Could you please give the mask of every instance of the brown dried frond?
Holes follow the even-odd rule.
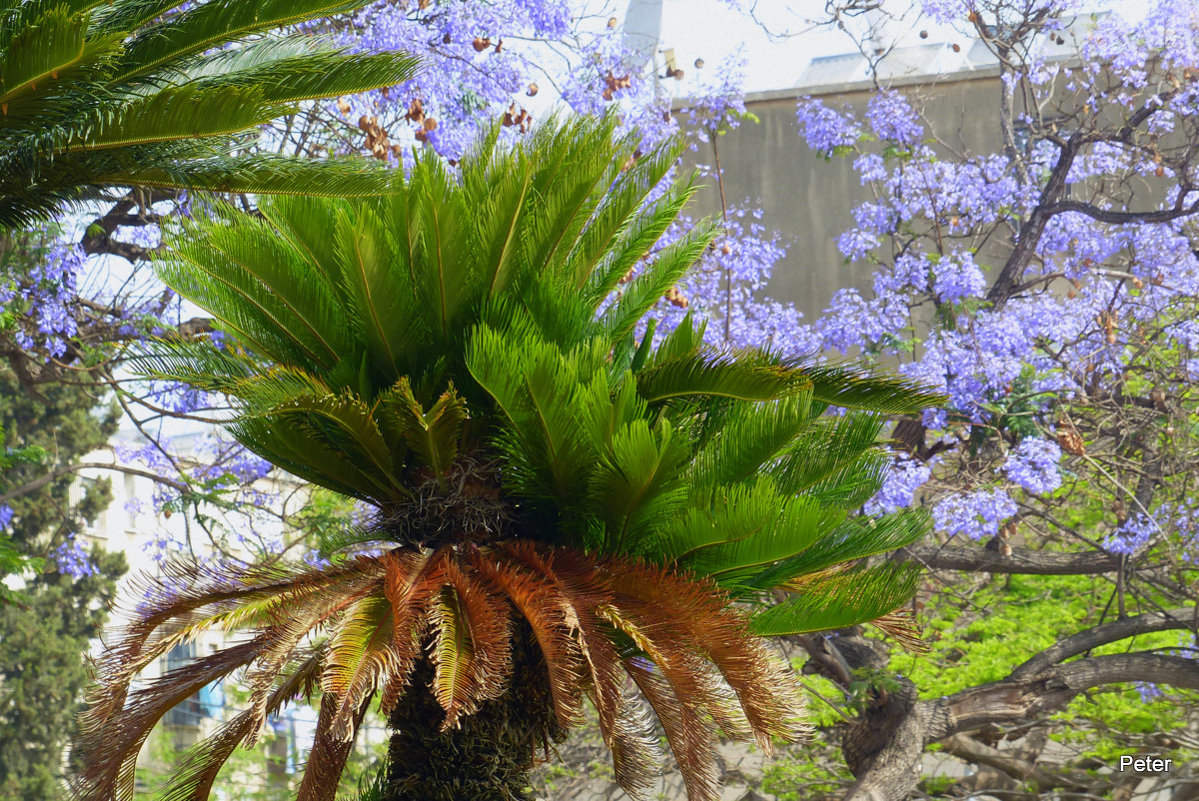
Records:
[[[222,678],[239,668],[246,667],[244,682],[251,691],[244,743],[252,746],[268,713],[272,688],[287,664],[297,658],[299,646],[315,627],[337,614],[363,593],[362,576],[339,575],[342,582],[295,601],[280,593],[278,603],[285,605],[286,611],[276,610],[275,622],[257,631],[249,641],[232,646],[151,681],[148,686],[128,696],[132,676],[127,674],[127,666],[116,665],[100,678],[117,684],[102,684],[93,695],[99,705],[110,706],[106,715],[94,714],[81,716],[81,734],[76,752],[84,766],[78,782],[82,788],[77,801],[106,801],[130,798],[133,786],[133,769],[137,754],[150,731],[168,710],[212,682]],[[134,644],[144,633],[134,623]],[[162,651],[157,645],[150,653]]]
[[[133,764],[146,735],[167,710],[205,685],[243,666],[251,695],[247,709],[184,761],[166,799],[184,801],[197,788],[207,788],[237,743],[252,744],[270,714],[289,699],[313,692],[318,673],[323,695],[317,736],[298,797],[307,801],[330,798],[370,699],[379,691],[385,715],[424,694],[447,728],[513,689],[514,671],[521,686],[535,686],[554,714],[544,716],[547,737],[580,722],[584,694],[594,702],[618,783],[631,794],[647,788],[661,760],[653,728],[645,722],[646,703],[657,715],[684,776],[690,801],[715,799],[718,783],[714,738],[718,728],[735,737],[757,736],[767,747],[771,736],[795,736],[800,695],[791,671],[748,631],[745,619],[714,584],[627,559],[599,557],[530,540],[465,541],[446,537],[434,548],[412,544],[319,570],[278,565],[233,576],[196,564],[172,567],[174,579],[192,578],[196,584],[158,591],[105,660],[101,687],[81,745],[80,801],[125,801],[132,791]],[[252,639],[177,670],[125,698],[132,675],[166,647],[206,627],[253,628]],[[462,503],[496,485],[464,472],[451,493]],[[514,658],[514,639],[540,653],[540,659]],[[329,639],[313,651],[302,646],[317,631],[328,631]]]
[[[389,714],[404,691],[421,649],[428,623],[427,611],[433,595],[439,590],[446,550],[420,552],[409,549],[395,549],[384,556],[386,575],[383,592],[392,606],[393,628],[391,643],[394,662],[391,673],[383,687],[381,698],[381,708],[384,714]]]
[[[568,604],[551,582],[542,575],[536,574],[505,559],[475,552],[469,555],[471,566],[494,587],[496,592],[506,596],[521,616],[528,622],[545,662],[557,721],[564,730],[583,723],[582,705],[583,657],[576,640],[571,633],[578,627],[567,622]]]
[[[804,697],[793,671],[758,638],[750,634],[745,617],[730,605],[727,595],[710,581],[684,577],[668,570],[631,563],[613,571],[615,587],[622,592],[639,598],[662,609],[701,653],[717,667],[726,682],[735,691],[749,725],[763,748],[769,750],[772,735],[793,741],[807,732],[803,722]]]
[[[650,665],[627,659],[625,668],[649,702],[662,726],[682,774],[689,799],[713,799],[719,796],[720,782],[715,750],[703,723],[690,705],[681,701],[666,679]]]
[[[331,737],[340,741],[352,740],[354,729],[352,722],[362,699],[373,693],[381,678],[394,671],[397,663],[391,644],[393,632],[393,607],[382,591],[383,581],[379,581],[373,592],[360,599],[338,625],[329,645],[328,656],[322,678],[322,688],[325,693],[337,699],[336,711],[329,723]]]
[[[511,606],[505,598],[490,591],[489,583],[469,569],[470,563],[464,560],[461,567],[452,562],[446,566],[449,585],[457,596],[468,627],[473,653],[471,668],[471,680],[475,687],[478,701],[499,697],[504,691],[512,670],[512,649]]]
[[[304,598],[351,577],[360,577],[372,570],[374,560],[366,556],[337,567],[324,569],[280,564],[248,566],[240,562],[179,560],[164,566],[161,580],[144,573],[132,578],[129,595],[143,599],[130,609],[131,622],[117,630],[115,638],[96,663],[97,686],[89,695],[89,707],[82,719],[85,726],[99,726],[121,707],[131,678],[176,644],[211,626],[239,627],[254,623],[266,626],[273,610]]]
[[[677,642],[668,642],[672,639],[660,623],[646,622],[645,618],[653,617],[652,611],[626,597],[618,597],[618,604],[598,610],[601,615],[633,640],[641,650],[647,654],[654,667],[652,672],[659,673],[664,681],[659,683],[647,682],[653,693],[645,695],[658,715],[683,778],[689,799],[708,799],[717,797],[719,788],[719,773],[713,739],[713,725],[700,715],[706,706],[707,695],[698,674],[704,667]],[[624,660],[626,672],[632,660]]]
[[[353,749],[355,736],[369,705],[370,695],[366,696],[355,708],[350,724],[351,735],[346,738],[335,736],[333,722],[339,712],[340,699],[336,695],[328,694],[322,697],[313,743],[305,766],[304,775],[295,801],[333,801],[342,774],[349,756]]]
[[[902,607],[872,621],[873,625],[892,637],[909,653],[924,654],[931,652],[931,646],[922,636],[922,630],[912,609],[908,607]]]
[[[220,651],[153,680],[145,687],[132,694],[119,715],[111,717],[104,726],[85,730],[80,739],[75,754],[84,768],[74,782],[77,801],[126,801],[132,797],[136,756],[151,730],[168,711],[207,685],[226,676],[256,658],[266,646],[269,637],[265,635]]]
[[[216,733],[202,741],[185,753],[173,772],[171,779],[160,795],[160,801],[183,801],[189,799],[208,797],[217,776],[232,753],[259,724],[253,710],[241,713],[223,725]],[[310,698],[315,691],[324,655],[324,646],[311,649],[294,670],[282,676],[267,702],[267,714],[274,714],[285,705],[300,697]]]
[[[446,564],[446,583],[433,610],[434,646],[431,650],[435,670],[434,681],[435,695],[446,714],[442,726],[443,730],[455,726],[460,716],[474,713],[482,701],[499,696],[504,692],[512,670],[510,630],[508,623],[510,606],[504,601],[493,597],[469,578],[452,560]]]
[[[625,680],[621,660],[610,638],[611,625],[596,612],[611,603],[614,597],[607,574],[591,556],[569,549],[554,549],[528,542],[502,543],[504,550],[521,564],[545,576],[551,581],[566,603],[566,619],[579,648],[588,677],[587,689],[597,710],[601,733],[612,754],[615,779],[620,786],[634,792],[642,785],[654,766],[653,757],[634,721],[624,714],[623,691]]]

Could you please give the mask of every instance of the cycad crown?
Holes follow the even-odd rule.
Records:
[[[165,343],[142,363],[149,373],[228,395],[241,411],[231,430],[246,446],[296,475],[376,507],[376,522],[342,544],[382,544],[382,554],[346,556],[328,568],[175,566],[104,660],[82,750],[85,800],[130,791],[133,762],[144,736],[172,703],[241,665],[249,665],[250,708],[183,764],[166,798],[203,797],[221,763],[274,709],[319,685],[323,691],[318,732],[299,797],[331,798],[353,735],[375,693],[401,738],[416,724],[403,718],[431,691],[445,737],[462,737],[488,709],[544,685],[547,710],[521,709],[509,761],[484,761],[492,775],[475,777],[461,763],[445,766],[465,788],[511,769],[517,791],[534,744],[578,722],[584,696],[592,699],[622,787],[638,792],[659,761],[625,685],[630,678],[661,724],[695,801],[717,794],[714,731],[762,740],[798,733],[800,697],[791,673],[756,636],[838,627],[883,616],[910,597],[911,572],[855,566],[855,560],[903,546],[923,532],[924,519],[914,512],[874,520],[849,516],[880,485],[879,412],[911,412],[938,400],[900,382],[790,364],[764,353],[714,351],[690,319],[659,341],[637,326],[712,241],[707,224],[662,247],[657,244],[692,195],[691,182],[661,185],[680,154],[674,143],[637,157],[633,140],[615,138],[609,121],[545,125],[522,145],[502,148],[494,131],[454,174],[433,155],[422,156],[399,192],[383,198],[336,201],[286,198],[261,203],[261,221],[226,211],[189,226],[159,270],[166,282],[220,320],[229,342]],[[252,638],[127,697],[130,678],[174,643],[211,626],[254,631]],[[732,601],[753,601],[780,587],[797,593],[752,619]],[[439,797],[393,763],[391,781],[416,798]],[[824,417],[828,403],[872,411]]]
[[[259,36],[273,30],[366,6],[368,0],[205,0],[185,4],[179,0],[0,0],[0,226],[17,227],[49,216],[63,204],[98,197],[104,185],[321,195],[375,193],[387,189],[387,173],[358,160],[316,163],[257,153],[246,156],[229,155],[254,143],[239,133],[284,115],[301,101],[349,94],[401,82],[413,74],[416,59],[403,54],[353,55],[317,44],[307,36]]]

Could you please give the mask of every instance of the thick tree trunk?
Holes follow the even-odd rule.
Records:
[[[388,721],[393,732],[389,745],[386,788],[381,801],[459,801],[464,798],[485,801],[531,801],[529,775],[538,752],[548,753],[550,740],[560,741],[564,734],[556,724],[545,668],[539,651],[528,643],[528,637],[518,637],[514,647],[514,671],[509,691],[496,700],[485,702],[475,714],[462,718],[459,726],[441,732],[444,713],[430,690],[434,671],[426,659],[416,667],[408,692],[398,703]]]

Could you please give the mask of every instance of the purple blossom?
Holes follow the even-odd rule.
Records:
[[[48,358],[57,358],[66,353],[68,340],[78,333],[75,315],[79,278],[86,255],[77,244],[57,241],[52,243],[44,259],[20,276],[11,276],[4,284],[8,287],[0,295],[0,303],[6,306],[15,302],[22,318],[14,335],[19,345],[26,350],[43,349]]]
[[[1008,478],[1030,492],[1038,494],[1049,493],[1059,488],[1062,482],[1058,469],[1062,454],[1060,447],[1054,441],[1037,437],[1026,437],[1020,441],[1016,448],[1008,455],[1004,468]]]
[[[891,462],[884,477],[882,485],[874,497],[867,501],[863,509],[866,514],[873,515],[887,514],[911,506],[917,491],[931,476],[931,465],[901,455]]]
[[[912,145],[922,136],[923,130],[917,114],[905,97],[893,90],[885,90],[872,96],[868,103],[865,116],[875,134],[881,139],[905,145]]]
[[[850,147],[856,143],[861,134],[860,128],[852,119],[829,108],[820,101],[805,96],[799,102],[797,108],[797,119],[802,129],[802,134],[810,148],[824,155],[831,155],[837,148]]]
[[[1016,504],[1006,492],[998,487],[990,489],[951,494],[941,499],[933,508],[934,529],[952,537],[961,534],[975,540],[996,535],[1001,524],[1018,512]]]
[[[1164,694],[1159,685],[1147,682],[1134,682],[1133,686],[1135,687],[1142,703],[1150,703],[1162,697]]]
[[[1110,553],[1120,555],[1133,555],[1142,550],[1148,543],[1151,537],[1161,529],[1156,521],[1142,512],[1128,518],[1113,534],[1103,540],[1102,547]]]
[[[958,251],[938,262],[934,273],[933,292],[939,301],[951,303],[970,297],[982,297],[986,288],[986,281],[980,268],[975,264],[971,253]]]
[[[7,504],[0,504],[0,532],[7,531],[11,524],[14,516],[14,510]]]
[[[89,553],[78,540],[73,531],[52,553],[60,573],[71,576],[76,579],[94,575],[98,570],[91,560]]]

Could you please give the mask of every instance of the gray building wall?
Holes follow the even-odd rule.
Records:
[[[868,289],[872,268],[866,262],[847,264],[837,247],[837,238],[853,225],[852,208],[871,198],[869,187],[863,187],[852,165],[853,157],[825,159],[806,147],[795,114],[798,97],[807,96],[824,100],[830,106],[863,111],[875,88],[870,81],[862,81],[752,94],[746,98],[746,106],[761,122],[748,122],[716,139],[724,179],[726,200],[731,204],[761,207],[766,228],[781,233],[788,255],[778,264],[766,292],[776,299],[793,302],[809,321],[821,313],[835,289],[846,286]],[[1000,145],[998,116],[1000,85],[995,68],[989,67],[939,78],[925,76],[893,80],[892,87],[902,92],[922,113],[941,141],[954,150],[978,153],[994,152]],[[698,213],[719,215],[720,203],[714,174],[697,198]],[[712,145],[701,145],[698,151],[687,156],[692,164],[714,165]]]

